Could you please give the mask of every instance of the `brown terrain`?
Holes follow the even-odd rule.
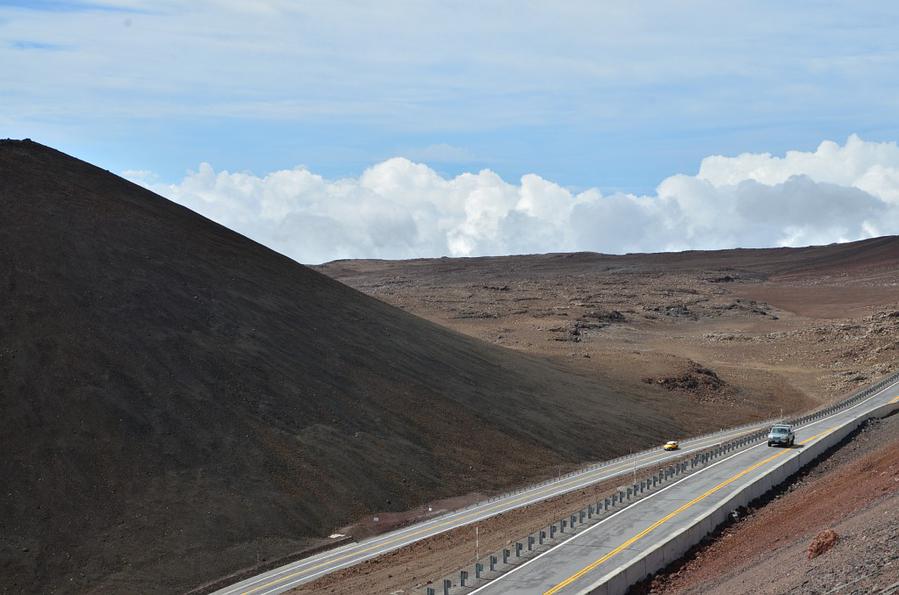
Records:
[[[750,403],[769,413],[831,400],[896,369],[899,358],[899,238],[891,237],[847,244],[802,249],[748,250],[696,253],[614,256],[586,254],[402,261],[340,261],[321,266],[320,270],[383,300],[480,339],[573,365],[584,373],[611,380],[637,392],[665,395],[674,402],[689,402],[698,410],[715,407],[737,419],[742,404]],[[408,592],[473,561],[473,528],[462,528],[337,573],[295,591],[305,593]],[[495,549],[589,503],[616,484],[612,482],[488,520],[478,527],[484,550]]]
[[[752,508],[736,522],[722,530],[717,538],[691,552],[680,562],[633,592],[661,594],[804,593],[864,594],[899,592],[899,456],[899,414],[881,420],[873,420],[847,444],[782,488],[765,507]]]
[[[0,438],[0,592],[176,592],[326,545],[333,530],[382,514],[399,524],[426,502],[494,492],[657,443],[663,438],[710,430],[723,424],[768,416],[778,407],[799,408],[810,403],[798,390],[785,391],[781,403],[712,387],[710,397],[726,399],[728,407],[698,407],[694,399],[675,397],[679,390],[651,390],[624,375],[603,377],[578,361],[503,348],[429,322],[335,281],[103,170],[30,141],[0,141]]]
[[[810,407],[895,369],[899,334],[899,240],[894,237],[820,248],[621,256],[585,254],[397,262],[340,262],[324,266],[324,276],[110,173],[30,141],[0,141],[0,362],[0,592],[180,592],[328,544],[329,533],[344,526],[356,537],[385,528],[369,522],[376,512],[390,527],[410,521],[429,503],[452,505],[667,440]],[[590,496],[587,492],[495,520],[494,542],[516,537],[524,527]],[[405,576],[425,577],[456,561],[431,543],[434,558],[417,557],[428,569],[398,566]],[[369,591],[384,591],[381,582],[367,582]]]
[[[832,399],[894,370],[899,360],[899,237],[894,236],[844,244],[796,249],[733,250],[615,256],[587,253],[459,259],[428,259],[404,261],[337,261],[318,267],[322,272],[380,299],[462,333],[518,351],[544,356],[644,394],[667,394],[672,402],[711,403],[738,416],[743,405],[785,411]]]

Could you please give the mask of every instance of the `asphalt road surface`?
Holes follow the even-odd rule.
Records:
[[[796,442],[793,448],[768,447],[766,442],[742,450],[638,501],[617,513],[576,535],[567,541],[523,564],[473,592],[483,595],[561,594],[588,593],[591,586],[602,584],[621,567],[651,548],[665,542],[678,531],[693,524],[706,513],[715,508],[743,486],[799,454],[802,448],[815,442],[850,421],[863,412],[891,402],[899,403],[899,383],[895,383],[852,407],[796,429]]]
[[[453,529],[481,521],[492,516],[556,496],[605,480],[630,474],[635,470],[673,460],[755,430],[761,425],[720,433],[706,437],[683,441],[679,451],[667,452],[660,450],[646,451],[626,460],[539,486],[469,508],[454,512],[359,542],[355,542],[269,571],[217,591],[216,595],[268,595],[282,592],[330,573],[378,556],[415,542]]]

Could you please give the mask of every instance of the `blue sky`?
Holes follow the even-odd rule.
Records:
[[[0,0],[0,137],[30,137],[117,172],[142,171],[157,183],[178,183],[205,162],[218,171],[268,173],[302,166],[327,179],[361,176],[365,170],[396,156],[425,164],[445,179],[487,168],[512,184],[533,173],[574,193],[594,188],[604,194],[651,195],[669,175],[695,174],[706,156],[815,150],[823,140],[843,142],[854,133],[871,143],[899,140],[899,4],[891,2],[722,2],[718,1],[626,2],[485,2],[229,0],[95,0],[91,2]]]
[[[693,171],[704,155],[814,148],[823,138],[844,139],[855,132],[870,140],[896,140],[898,124],[899,6],[891,2],[566,2],[409,2],[165,1],[77,2],[0,0],[0,71],[3,81],[1,127],[6,136],[30,136],[117,170],[141,168],[174,180],[204,160],[223,168],[258,172],[303,164],[329,177],[356,175],[365,167],[392,156],[428,157],[427,162],[446,175],[488,167],[511,180],[533,171],[567,186],[648,191],[668,174]]]

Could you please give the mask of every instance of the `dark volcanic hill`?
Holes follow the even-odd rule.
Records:
[[[445,329],[369,297],[101,169],[29,141],[1,141],[0,146],[0,430],[0,592],[86,591],[169,592],[188,589],[227,573],[314,545],[331,531],[373,511],[404,510],[427,501],[475,490],[497,489],[585,460],[612,456],[682,431],[687,408],[618,392],[538,358],[491,346]]]

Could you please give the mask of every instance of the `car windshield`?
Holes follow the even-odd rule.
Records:
[[[788,434],[789,432],[790,431],[786,428],[782,427],[776,427],[772,429],[772,433],[775,434]]]

